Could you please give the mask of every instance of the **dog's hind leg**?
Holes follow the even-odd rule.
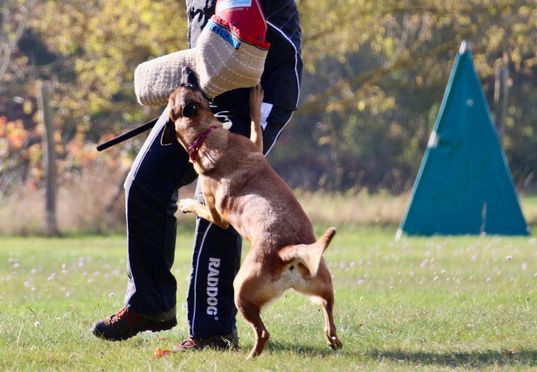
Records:
[[[329,271],[324,260],[321,260],[317,275],[310,280],[310,285],[307,287],[294,288],[298,291],[302,293],[313,297],[314,302],[320,302],[323,309],[325,326],[324,327],[325,334],[328,345],[334,350],[341,348],[342,344],[337,335],[333,317],[334,296],[330,272]]]
[[[244,302],[239,300],[237,305],[238,309],[244,317],[251,325],[256,335],[255,345],[249,353],[248,358],[249,359],[259,356],[262,352],[268,339],[269,339],[270,335],[263,322],[260,316],[260,308],[256,305],[249,302]]]
[[[320,298],[323,309],[325,324],[325,335],[329,346],[334,350],[341,348],[342,344],[336,333],[336,329],[333,318],[333,312],[334,298],[331,275],[324,261],[321,261],[318,274],[315,279],[319,281],[321,285],[317,288],[318,290],[317,296]]]
[[[256,337],[255,344],[248,356],[249,359],[259,356],[261,354],[270,335],[263,322],[260,315],[261,308],[272,298],[277,296],[267,292],[265,276],[263,273],[263,267],[253,262],[252,256],[250,251],[235,278],[234,283],[235,305],[246,321],[250,323],[255,333]]]

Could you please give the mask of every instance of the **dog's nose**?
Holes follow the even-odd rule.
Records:
[[[186,66],[182,68],[181,73],[181,86],[186,86],[192,89],[199,89],[198,76],[190,67]]]

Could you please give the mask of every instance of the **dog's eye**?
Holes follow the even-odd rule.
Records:
[[[198,104],[192,101],[187,101],[183,107],[182,114],[183,117],[191,117],[195,114],[198,109]]]

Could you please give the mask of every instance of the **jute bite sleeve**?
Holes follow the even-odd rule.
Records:
[[[143,105],[163,105],[167,103],[169,95],[179,86],[182,67],[189,66],[198,74],[201,88],[209,98],[213,98],[221,94],[234,89],[252,87],[259,84],[270,44],[265,41],[257,40],[241,33],[240,30],[215,14],[203,29],[199,37],[195,48],[180,51],[142,63],[136,68],[134,80],[135,92],[139,103]]]

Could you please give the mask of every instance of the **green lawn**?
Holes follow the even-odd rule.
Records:
[[[464,237],[460,238],[416,238],[394,241],[394,230],[362,229],[340,231],[325,255],[333,273],[336,292],[335,319],[344,348],[334,353],[325,344],[322,332],[322,314],[318,306],[291,292],[267,308],[263,317],[272,337],[265,351],[256,361],[244,361],[253,341],[253,334],[243,319],[239,319],[241,350],[237,352],[204,351],[154,359],[153,352],[156,347],[169,348],[187,336],[186,311],[183,307],[191,254],[191,232],[180,231],[174,269],[179,285],[179,325],[174,330],[161,333],[144,333],[126,342],[112,343],[95,339],[89,330],[93,322],[121,308],[126,281],[126,251],[124,237],[92,237],[53,239],[31,238],[0,238],[0,370],[216,370],[220,371],[285,370],[347,371],[361,369],[397,370],[470,368],[483,369],[537,369],[537,238]]]

